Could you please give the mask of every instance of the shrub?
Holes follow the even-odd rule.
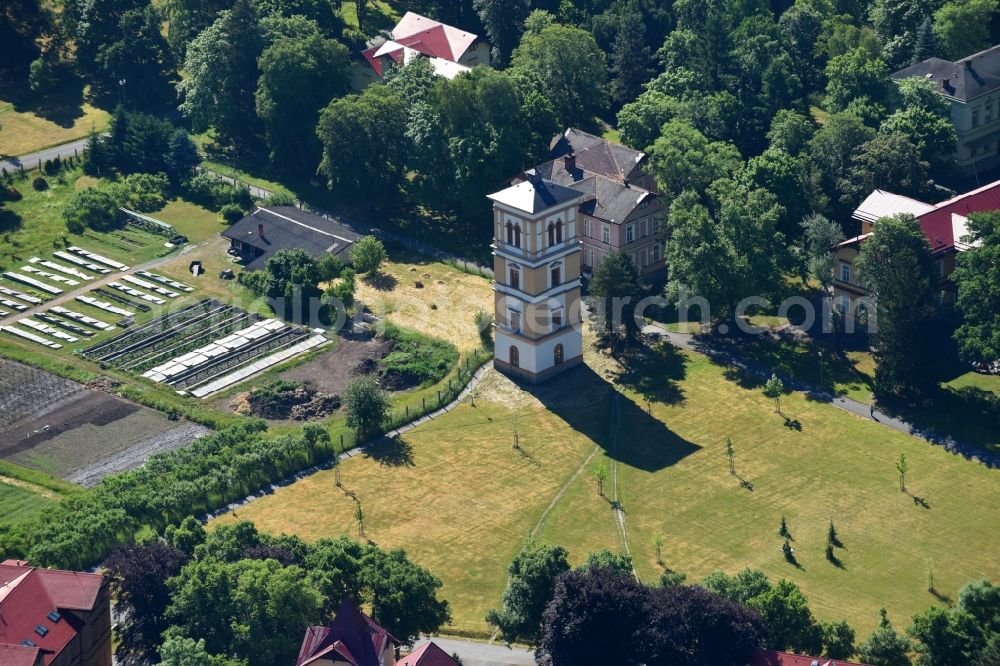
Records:
[[[272,193],[271,197],[267,201],[268,206],[285,206],[294,207],[296,204],[296,197],[290,192],[282,190],[277,190]]]
[[[320,280],[326,282],[333,280],[340,276],[344,270],[344,263],[337,256],[326,254],[318,260],[318,268]]]
[[[374,379],[368,376],[361,376],[350,382],[344,393],[344,401],[347,412],[346,422],[348,426],[355,429],[358,435],[358,440],[362,441],[369,436],[379,433],[388,416],[391,405],[391,399],[388,393],[379,386]]]
[[[474,321],[478,331],[481,343],[485,349],[493,349],[493,333],[492,329],[493,321],[493,316],[483,310],[478,310],[474,317]]]
[[[6,185],[0,192],[0,197],[5,200],[12,201],[18,201],[22,199],[22,195],[18,189],[11,185]]]
[[[382,264],[387,258],[387,253],[382,242],[373,236],[365,236],[357,241],[351,249],[351,258],[354,268],[361,273],[377,274],[380,269]]]
[[[445,376],[457,360],[458,353],[454,346],[446,342],[412,333],[390,328],[386,330],[386,337],[395,340],[394,350],[381,361],[380,366],[384,385],[394,389],[399,389],[414,385],[426,386],[438,381]]]
[[[249,210],[253,205],[253,199],[247,187],[243,185],[232,185],[211,174],[203,172],[195,175],[184,183],[184,188],[190,199],[212,210],[219,211],[225,204],[237,204],[244,210]]]
[[[141,212],[150,212],[162,208],[165,204],[170,185],[168,178],[165,174],[134,173],[126,177],[124,181],[128,206]]]
[[[49,183],[43,176],[35,177],[32,183],[33,188],[37,191],[44,191],[49,189]]]
[[[83,232],[85,228],[103,230],[115,227],[119,220],[118,202],[111,193],[102,189],[88,188],[76,193],[65,206],[62,214],[70,232],[78,234]]]
[[[219,212],[221,216],[227,224],[232,225],[241,219],[245,214],[245,210],[237,204],[233,203],[227,203],[220,208]]]

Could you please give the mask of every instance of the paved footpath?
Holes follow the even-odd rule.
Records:
[[[777,373],[787,388],[805,393],[815,400],[824,402],[860,417],[873,420],[883,426],[924,439],[940,446],[951,452],[996,468],[1000,467],[1000,454],[994,454],[981,448],[961,442],[950,436],[943,436],[887,414],[877,409],[872,413],[869,405],[828,391],[794,378]],[[709,357],[713,362],[733,366],[760,377],[769,378],[773,369],[748,361],[737,355],[736,351],[713,346],[701,336],[670,331],[658,323],[650,323],[642,329],[642,333],[665,339],[675,346],[684,348]]]
[[[0,168],[4,168],[11,172],[18,170],[22,166],[26,170],[37,169],[39,160],[43,163],[56,157],[67,158],[83,152],[88,139],[84,138],[48,148],[18,157],[0,157]]]

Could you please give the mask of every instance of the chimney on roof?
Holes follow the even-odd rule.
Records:
[[[564,166],[567,171],[574,171],[576,167],[575,164],[575,153],[571,151],[564,156]]]
[[[264,224],[259,222],[258,227],[258,236],[263,239],[264,237]]]

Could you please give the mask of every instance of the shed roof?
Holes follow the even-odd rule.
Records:
[[[239,241],[264,253],[245,268],[253,270],[261,268],[274,253],[283,249],[301,249],[317,259],[326,253],[342,257],[361,236],[338,222],[292,207],[258,207],[248,215],[232,225],[221,234],[224,238]],[[263,236],[258,232],[263,224]]]
[[[459,666],[458,662],[433,642],[428,642],[396,662],[396,666]]]

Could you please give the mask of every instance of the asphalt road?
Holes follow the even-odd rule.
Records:
[[[431,639],[423,639],[416,641],[414,648],[419,647],[425,643],[432,641],[450,655],[456,652],[462,660],[464,666],[533,666],[535,662],[533,654],[530,650],[519,648],[508,648],[501,643],[486,643],[480,642],[436,637]]]
[[[88,139],[84,138],[49,148],[26,155],[17,157],[6,157],[0,161],[0,168],[5,168],[9,171],[17,170],[22,164],[25,170],[36,168],[40,159],[43,163],[58,156],[63,157],[74,156],[74,150],[82,153]]]

